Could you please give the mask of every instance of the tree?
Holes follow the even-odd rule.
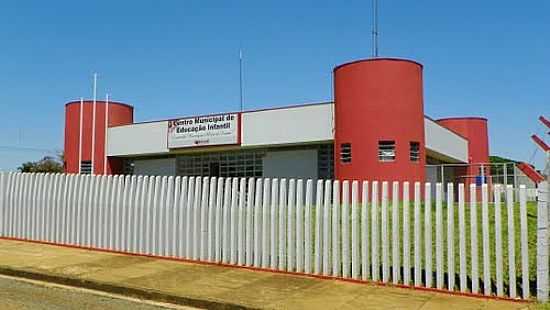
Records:
[[[18,169],[20,172],[43,173],[60,173],[64,172],[63,159],[63,154],[61,153],[55,157],[51,156],[44,156],[41,160],[34,162],[27,162],[22,164]]]

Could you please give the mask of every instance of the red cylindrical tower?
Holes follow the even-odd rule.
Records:
[[[480,117],[457,117],[455,118],[446,118],[437,120],[437,123],[461,135],[468,140],[468,163],[470,164],[467,169],[458,169],[458,173],[465,173],[467,179],[461,182],[469,183],[474,181],[469,179],[471,179],[477,176],[490,176],[490,166],[485,166],[484,171],[481,171],[481,165],[489,163],[489,149],[488,132],[487,119]]]
[[[424,123],[422,65],[410,60],[383,58],[356,61],[341,65],[334,69],[335,117],[335,176],[339,179],[361,179],[387,181],[425,181],[425,146]]]
[[[106,131],[105,126],[107,104],[103,101],[96,101],[95,112],[95,126],[93,120],[94,108],[93,101],[87,100],[83,102],[81,115],[81,106],[80,101],[74,101],[70,102],[65,105],[65,148],[64,152],[65,160],[65,173],[78,173],[80,165],[89,166],[92,162],[93,155],[93,174],[112,174],[121,173],[122,167],[120,160],[111,158],[107,161],[107,171],[104,170],[105,162]],[[124,103],[116,102],[109,102],[108,107],[108,127],[133,123],[133,107]],[[94,127],[95,129],[95,147],[92,147],[93,133]],[[93,148],[94,154],[91,153]],[[82,134],[80,130],[82,126]]]

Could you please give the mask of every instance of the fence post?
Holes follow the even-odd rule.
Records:
[[[315,245],[314,274],[321,274],[322,267],[323,249],[323,232],[324,234],[323,225],[324,212],[323,205],[324,200],[323,195],[323,181],[318,179],[316,190],[315,218],[315,237],[314,239]]]
[[[548,181],[540,182],[538,188],[537,225],[537,300],[540,302],[548,302],[549,286],[549,265],[548,222]]]
[[[5,173],[1,172],[0,173],[0,237],[4,237],[4,226],[5,210],[6,204],[4,203],[5,191]]]
[[[521,184],[519,190],[520,212],[520,229],[521,235],[520,239],[521,247],[522,287],[523,294],[522,295],[523,299],[528,299],[530,294],[529,289],[529,264],[528,259],[529,255],[528,238],[527,213],[526,198],[526,186]]]
[[[270,269],[276,269],[279,263],[278,254],[279,249],[278,246],[279,231],[278,230],[280,220],[278,215],[279,209],[279,179],[273,179],[271,191],[271,219],[270,223],[271,227],[271,254]]]

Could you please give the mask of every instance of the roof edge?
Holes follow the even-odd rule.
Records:
[[[135,108],[131,105],[126,103],[115,101],[109,101],[109,104],[115,104],[125,106],[133,110]],[[73,104],[80,104],[80,100],[74,100],[76,101],[71,101],[66,103],[65,106],[66,107]],[[100,103],[103,104],[107,102],[104,100],[96,100],[96,103]],[[84,103],[91,103],[94,101],[92,100],[83,100]]]
[[[423,68],[423,66],[420,62],[413,60],[404,58],[392,57],[380,57],[378,58],[369,58],[361,59],[344,63],[336,66],[335,68],[334,66],[333,72],[345,66],[346,66],[362,62],[383,61],[395,61],[412,63],[417,65]]]
[[[455,120],[477,120],[488,121],[488,119],[484,117],[477,117],[471,116],[473,117],[451,117],[441,118],[434,121],[438,122],[440,121]]]

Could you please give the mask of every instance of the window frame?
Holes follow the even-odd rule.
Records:
[[[396,144],[395,140],[379,140],[378,143],[378,147],[377,151],[378,161],[381,162],[395,162],[397,154],[396,149]]]

